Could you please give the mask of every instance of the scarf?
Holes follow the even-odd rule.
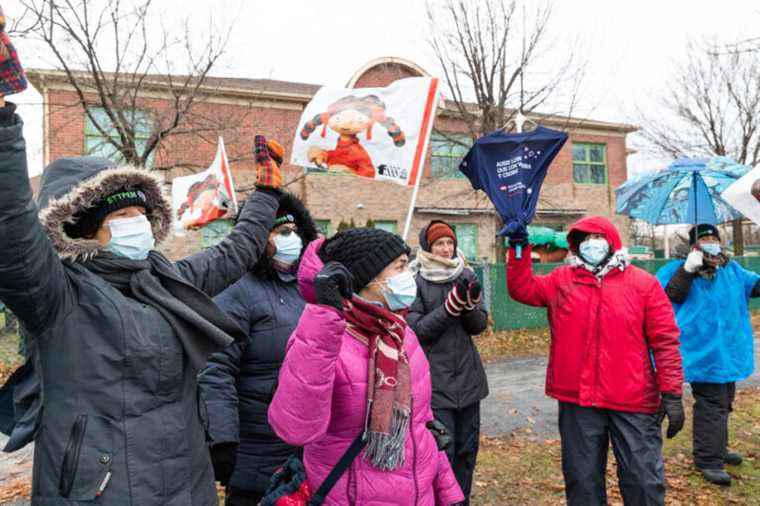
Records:
[[[718,256],[718,262],[715,266],[711,266],[704,263],[702,267],[697,270],[697,275],[706,280],[710,281],[714,279],[717,275],[719,268],[724,267],[728,263],[729,259],[725,254],[721,253]]]
[[[459,278],[467,264],[466,259],[461,250],[457,249],[457,254],[455,259],[448,259],[441,257],[420,249],[417,254],[417,258],[410,264],[410,268],[415,275],[419,272],[423,279],[436,284],[443,284],[451,282]]]
[[[235,341],[243,341],[246,337],[244,332],[218,308],[211,298],[180,276],[171,262],[158,252],[152,250],[146,260],[133,260],[105,252],[84,263],[83,266],[106,281],[127,296],[154,308],[167,320],[181,344],[192,367],[199,371],[205,366],[210,355]]]
[[[403,318],[385,308],[354,297],[344,310],[349,334],[367,346],[369,351],[367,411],[365,425],[365,434],[367,438],[367,446],[364,453],[364,459],[380,470],[389,471],[397,469],[404,464],[404,445],[410,422],[411,410],[411,379],[409,363],[403,347],[404,336],[407,324]]]
[[[616,268],[623,272],[630,264],[630,260],[624,250],[618,250],[604,263],[596,266],[586,263],[579,255],[571,255],[567,257],[567,260],[570,265],[574,267],[584,268],[596,276],[597,279],[601,279],[607,274]]]

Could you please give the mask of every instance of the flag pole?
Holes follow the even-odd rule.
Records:
[[[422,174],[418,174],[418,176],[413,189],[410,205],[407,214],[404,227],[402,239],[406,242],[411,227],[414,211],[419,191],[420,183]]]
[[[436,114],[438,102],[438,79],[434,77],[431,81],[420,131],[420,137],[422,141],[415,155],[414,165],[412,169],[412,177],[416,177],[414,185],[409,208],[406,217],[402,238],[406,242],[411,228],[413,216],[419,191],[420,183],[424,174],[424,167],[428,144],[430,137],[430,130],[434,121]]]
[[[522,112],[522,108],[521,107],[516,116],[515,121],[516,133],[523,133],[523,128],[526,118]],[[515,255],[517,259],[522,259],[522,245],[518,243],[515,247]]]

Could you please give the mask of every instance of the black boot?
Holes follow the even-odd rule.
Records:
[[[743,461],[742,455],[738,453],[729,451],[724,458],[724,462],[729,465],[736,466],[741,465]]]
[[[701,473],[705,480],[716,485],[729,486],[731,485],[731,477],[725,470],[721,469],[698,469]]]

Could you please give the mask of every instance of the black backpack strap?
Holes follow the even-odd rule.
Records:
[[[321,506],[327,496],[367,443],[362,431],[356,438],[341,457],[329,474],[311,498],[309,502],[309,506]]]

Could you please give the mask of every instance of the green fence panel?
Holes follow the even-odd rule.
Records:
[[[542,328],[548,325],[546,313],[546,309],[533,307],[524,305],[512,299],[508,294],[504,264],[492,264],[490,270],[491,287],[489,301],[495,330],[511,330],[525,328]],[[633,264],[653,274],[670,261],[669,259],[654,259],[650,260],[634,260]],[[760,257],[736,257],[735,260],[748,270],[760,273]],[[563,264],[533,264],[534,274],[546,274]],[[750,309],[760,309],[760,298],[750,300]]]

